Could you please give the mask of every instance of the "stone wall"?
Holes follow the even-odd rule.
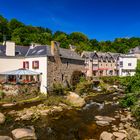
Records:
[[[70,81],[73,71],[77,70],[79,71],[83,71],[84,69],[84,61],[80,60],[71,59],[61,58],[61,64],[56,63],[54,59],[54,57],[48,57],[48,67],[47,71],[48,88],[51,88],[54,82],[55,83],[62,83],[62,84],[67,80],[69,84],[70,82]]]
[[[10,84],[6,83],[4,84],[0,84],[0,91],[3,91],[4,92],[6,96],[11,96],[12,94],[12,96],[20,94],[25,94],[23,93],[27,94],[25,93],[31,94],[36,91],[40,92],[39,91],[39,85],[37,83],[31,84]]]

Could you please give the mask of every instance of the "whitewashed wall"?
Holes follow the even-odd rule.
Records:
[[[29,70],[30,70],[42,73],[41,78],[41,84],[40,91],[44,93],[47,93],[46,86],[47,88],[47,57],[36,57],[22,58],[18,57],[20,58],[14,57],[9,57],[5,58],[0,58],[0,72],[4,72],[14,70],[16,70],[20,68],[23,68],[23,63],[24,61],[28,61],[29,63]],[[32,61],[39,61],[39,69],[33,69],[32,66]],[[0,81],[5,79],[5,77],[1,76],[0,77]]]
[[[119,76],[128,76],[128,72],[126,71],[130,71],[129,74],[130,72],[130,76],[134,76],[135,75],[135,71],[134,70],[136,69],[137,65],[137,58],[131,57],[120,57],[119,60],[118,64],[119,64],[118,68],[119,70]],[[123,64],[124,65],[120,66],[120,62],[123,62]],[[129,66],[129,62],[131,65],[132,66]]]
[[[30,70],[42,73],[41,78],[41,84],[40,91],[43,93],[47,93],[47,57],[28,57],[30,58],[25,58],[24,62],[25,61],[28,61],[29,63],[29,70]],[[32,66],[32,62],[34,61],[39,61],[39,69],[33,69]]]
[[[23,67],[23,63],[22,63],[24,59],[24,58],[9,57],[5,58],[0,58],[0,72],[2,72],[14,70],[18,69]]]

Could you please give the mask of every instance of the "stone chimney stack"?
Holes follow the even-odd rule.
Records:
[[[15,42],[10,41],[6,41],[5,43],[6,47],[6,56],[15,56]]]
[[[93,62],[94,61],[90,60],[89,60],[88,64],[89,62],[88,67],[87,76],[90,77],[94,76],[93,75]]]
[[[54,55],[59,55],[59,49],[60,43],[55,41],[51,41],[51,53],[54,57]]]

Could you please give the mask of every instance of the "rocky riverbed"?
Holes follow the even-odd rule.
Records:
[[[80,97],[74,93],[70,93],[69,97],[65,98],[73,105],[70,106],[63,103],[58,103],[60,104],[56,106],[52,106],[48,107],[46,104],[41,103],[26,107],[27,106],[22,107],[19,109],[13,106],[14,105],[9,106],[9,107],[5,105],[1,106],[0,121],[0,140],[24,140],[28,139],[37,140],[35,139],[42,140],[140,140],[140,131],[135,128],[135,119],[132,115],[129,109],[124,109],[119,106],[118,99],[122,97],[121,94],[116,93],[110,94],[98,94],[95,96],[89,96],[84,97],[84,99]]]

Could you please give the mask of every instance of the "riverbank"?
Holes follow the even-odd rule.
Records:
[[[124,109],[120,107],[118,100],[122,98],[123,94],[113,93],[103,94],[99,93],[95,95],[84,96],[85,104],[79,107],[75,106],[71,103],[63,100],[68,98],[66,98],[59,100],[58,104],[54,105],[49,105],[43,101],[38,104],[35,103],[30,106],[27,106],[23,104],[21,108],[7,108],[6,110],[2,109],[1,111],[5,116],[5,121],[0,126],[0,135],[4,136],[5,135],[15,139],[15,135],[11,132],[16,129],[21,128],[23,129],[18,130],[18,134],[21,130],[27,137],[34,137],[31,139],[48,140],[74,140],[72,139],[81,140],[97,139],[108,140],[111,135],[111,139],[123,139],[134,140],[132,139],[139,140],[135,138],[139,136],[139,131],[135,127],[135,119],[132,115],[129,109]],[[76,95],[76,100],[78,99],[78,95]],[[57,99],[55,98],[53,101]]]

